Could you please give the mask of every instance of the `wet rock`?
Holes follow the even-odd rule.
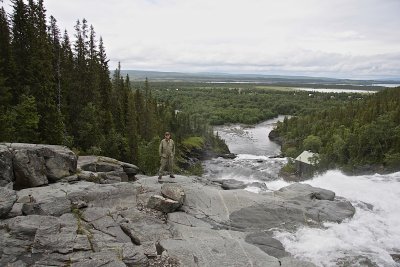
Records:
[[[282,145],[283,141],[282,137],[280,137],[278,131],[276,129],[272,129],[274,130],[271,130],[269,134],[268,135],[268,136],[270,140],[279,144]]]
[[[11,211],[14,204],[17,200],[17,195],[15,191],[11,189],[9,189],[5,187],[0,187],[0,218],[2,218],[4,217]]]
[[[224,154],[219,154],[216,156],[224,158],[225,159],[235,159],[237,157],[236,154],[232,153],[228,153]]]
[[[282,267],[315,267],[317,266],[312,263],[308,262],[299,260],[291,257],[284,257],[279,259],[280,265]]]
[[[185,198],[185,193],[183,189],[180,185],[172,184],[163,184],[161,188],[161,192],[164,197],[177,201],[182,206]]]
[[[335,197],[335,193],[332,191],[320,188],[313,187],[307,184],[295,183],[288,186],[284,187],[274,193],[286,199],[297,199],[306,200],[311,199],[324,200],[328,200],[332,201]]]
[[[400,263],[400,254],[390,254],[390,255],[392,258],[396,263]]]
[[[161,196],[157,195],[152,195],[148,201],[147,206],[147,207],[161,211],[165,213],[168,213],[173,212],[181,206],[181,204],[177,201],[171,199],[165,198]]]
[[[276,227],[287,229],[294,229],[302,225],[309,225],[307,226],[319,225],[325,221],[341,222],[346,219],[351,217],[355,214],[355,209],[350,202],[341,199],[335,200],[324,200],[331,199],[335,195],[331,191],[300,184],[294,184],[273,193],[276,196],[273,201],[268,201],[262,204],[253,205],[231,214],[230,217],[233,226],[243,229],[250,229],[269,230]],[[315,193],[318,197],[313,197]]]
[[[252,186],[257,187],[265,191],[266,190],[268,189],[265,183],[258,182],[254,182],[250,184],[247,186]]]
[[[246,187],[246,184],[243,182],[232,179],[227,179],[229,180],[222,180],[221,188],[225,190],[229,190],[242,189]]]
[[[255,245],[268,254],[274,257],[279,258],[285,257],[291,255],[287,252],[286,252],[281,242],[276,239],[271,237],[272,236],[268,234],[263,232],[255,232],[257,233],[252,233],[247,235],[245,239],[246,242],[250,243]]]

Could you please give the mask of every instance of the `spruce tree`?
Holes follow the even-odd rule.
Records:
[[[52,63],[52,47],[47,32],[46,15],[46,11],[43,4],[43,0],[39,0],[36,4],[33,0],[29,0],[29,18],[31,35],[32,39],[31,46],[31,52],[33,76],[31,80],[31,93],[36,99],[38,111],[40,116],[39,127],[40,142],[54,144],[59,144],[63,142],[64,125],[61,118],[61,114],[57,109],[55,92],[57,87],[54,78]]]
[[[11,106],[11,95],[10,80],[12,77],[12,71],[11,67],[12,63],[11,46],[11,40],[9,26],[7,16],[5,11],[3,7],[1,7],[0,12],[0,112],[3,114],[8,107]]]
[[[31,56],[32,54],[31,48],[32,44],[32,34],[30,34],[32,28],[30,24],[28,12],[28,7],[23,0],[13,0],[13,12],[11,17],[12,27],[12,37],[11,47],[13,54],[15,65],[15,76],[12,82],[13,88],[12,92],[13,94],[13,103],[14,105],[18,104],[20,95],[27,94],[30,92],[30,87],[33,77],[33,69]]]
[[[14,118],[11,111],[12,103],[12,96],[11,91],[10,82],[12,78],[12,64],[10,32],[7,15],[3,7],[0,10],[0,126],[0,141],[11,141],[14,135],[13,122]]]
[[[113,119],[111,111],[111,91],[112,85],[110,79],[110,75],[107,56],[106,55],[103,39],[100,36],[99,45],[99,50],[98,54],[99,58],[99,89],[100,105],[101,119],[102,117],[101,124],[102,128],[105,135],[107,135],[114,127]]]
[[[61,100],[61,112],[66,124],[66,131],[72,135],[72,131],[73,121],[76,119],[72,116],[75,111],[73,110],[74,104],[73,100],[74,72],[74,61],[73,54],[69,37],[66,30],[64,33],[61,45],[60,60],[60,74]]]

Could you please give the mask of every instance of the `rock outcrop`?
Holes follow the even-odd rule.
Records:
[[[43,186],[50,183],[61,182],[72,182],[80,180],[84,180],[99,183],[109,184],[114,183],[132,181],[136,179],[135,175],[139,173],[139,168],[135,165],[119,161],[111,158],[98,156],[82,156],[78,158],[71,150],[66,147],[53,145],[10,143],[0,143],[0,187],[8,186],[15,189],[20,189]]]
[[[11,210],[13,206],[17,199],[17,196],[15,191],[11,189],[4,187],[0,187],[0,218],[2,218],[6,216]]]
[[[78,160],[78,176],[81,180],[85,180],[93,182],[102,183],[112,183],[133,181],[136,179],[135,175],[139,173],[139,168],[135,165],[124,162],[119,161],[112,158],[101,156],[80,156]]]
[[[12,161],[13,155],[10,149],[6,145],[2,144],[0,144],[0,187],[3,187],[14,182],[14,174],[12,165]]]
[[[55,182],[76,172],[77,164],[77,157],[72,151],[65,147],[52,145],[43,145],[15,143],[2,143],[0,146],[0,185],[3,186],[7,183],[14,183],[14,188],[19,189],[27,188],[46,185],[50,182]]]
[[[157,178],[137,174],[138,170],[135,166],[108,158],[95,156],[83,157],[78,161],[78,171],[76,175],[70,172],[57,171],[61,165],[69,170],[68,164],[55,163],[63,160],[49,160],[52,152],[38,152],[34,149],[27,149],[22,154],[34,161],[18,161],[21,169],[30,169],[32,175],[36,175],[34,166],[42,166],[47,180],[57,182],[15,191],[7,187],[0,187],[0,266],[201,266],[315,266],[311,263],[294,259],[274,237],[273,230],[294,230],[301,226],[320,227],[324,221],[340,222],[354,215],[354,207],[347,201],[337,196],[331,191],[296,183],[274,192],[256,194],[241,189],[223,190],[218,186],[204,182],[200,178],[179,176],[159,183]],[[12,163],[19,149],[14,148],[0,153],[1,164],[7,162],[8,152],[12,151]],[[14,180],[8,170],[4,170],[2,180],[7,185]],[[135,178],[129,182],[122,182],[122,176],[131,177],[134,172]],[[84,174],[90,181],[82,181]]]

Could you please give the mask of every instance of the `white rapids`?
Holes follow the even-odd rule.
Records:
[[[393,260],[391,253],[400,256],[400,172],[386,175],[372,175],[348,176],[334,169],[302,183],[334,191],[338,197],[343,197],[350,201],[356,208],[356,212],[353,218],[342,223],[325,223],[323,228],[315,228],[303,227],[294,232],[278,231],[274,233],[275,237],[282,242],[286,250],[297,258],[310,261],[319,266],[400,266]],[[246,127],[239,125],[224,126],[216,128],[220,136],[226,140],[231,152],[238,154],[237,159],[230,160],[218,158],[205,162],[206,172],[205,176],[214,179],[235,179],[248,184],[247,190],[257,193],[263,191],[274,191],[290,184],[281,179],[278,174],[279,169],[286,163],[286,159],[278,158],[269,158],[280,153],[279,146],[269,141],[268,134],[277,120],[283,120],[283,115],[277,119],[271,120],[252,127]],[[260,186],[258,184],[265,184],[267,188]]]

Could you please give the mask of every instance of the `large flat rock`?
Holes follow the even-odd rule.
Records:
[[[319,227],[325,220],[339,222],[354,215],[354,209],[350,203],[336,196],[330,191],[299,184],[295,184],[272,193],[257,194],[240,189],[234,190],[223,190],[216,184],[205,185],[199,177],[186,177],[177,175],[175,179],[164,179],[160,185],[156,176],[152,177],[138,175],[136,182],[118,182],[111,184],[101,184],[84,181],[78,181],[72,184],[59,182],[40,187],[28,188],[17,191],[13,208],[7,215],[8,219],[0,220],[0,266],[91,266],[148,266],[153,259],[169,258],[179,263],[172,266],[314,266],[310,263],[297,260],[287,253],[281,243],[273,238],[270,232],[277,229],[293,230],[303,226]],[[166,214],[146,206],[150,198],[163,192],[164,198],[182,205],[179,210]]]

